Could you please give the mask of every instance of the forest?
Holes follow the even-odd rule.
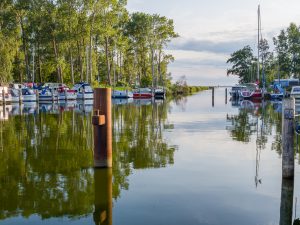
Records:
[[[174,60],[173,56],[166,53],[165,48],[170,41],[179,36],[174,30],[173,20],[156,14],[152,15],[139,12],[129,13],[126,8],[127,0],[0,0],[0,84],[12,82],[57,82],[71,84],[81,81],[89,82],[95,86],[101,84],[123,86],[151,86],[166,85],[170,83],[171,75],[167,70],[168,64]]]
[[[288,78],[292,77],[296,78],[300,78],[300,27],[293,23],[292,23],[285,29],[281,30],[279,34],[275,37],[273,37],[273,46],[271,46],[265,38],[260,38],[259,47],[260,74],[265,74],[266,84],[271,83],[274,79],[281,78]],[[227,62],[232,67],[227,70],[227,75],[237,75],[240,79],[240,83],[252,82],[256,80],[257,68],[257,57],[254,56],[253,50],[249,45],[232,53]]]

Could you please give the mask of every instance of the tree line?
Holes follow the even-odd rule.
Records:
[[[166,53],[164,49],[170,41],[178,36],[174,29],[173,20],[156,14],[152,15],[139,12],[130,14],[126,8],[127,0],[1,0],[0,5],[0,83],[14,82],[45,82],[49,81],[73,84],[79,81],[85,81],[95,84],[99,82],[109,85],[133,85],[138,84],[142,86],[154,85],[162,85],[169,81],[170,77],[167,70],[168,64],[173,60],[173,56]]]
[[[260,64],[259,69],[261,74],[265,74],[267,84],[271,82],[277,78],[288,78],[292,77],[296,78],[300,78],[300,27],[295,24],[296,23],[291,23],[288,28],[281,30],[278,36],[273,37],[274,51],[271,50],[268,41],[265,39],[260,39],[259,46],[259,58]],[[257,67],[257,58],[258,57],[254,56],[253,49],[248,45],[241,49],[233,52],[227,62],[227,63],[232,65],[227,71],[227,75],[237,75],[240,79],[240,83],[251,82],[256,81]]]

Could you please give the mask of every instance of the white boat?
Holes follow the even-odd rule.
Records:
[[[94,93],[92,87],[87,83],[82,82],[75,84],[73,88],[70,90],[74,90],[75,91],[77,95],[77,99],[82,100],[93,99],[94,97]]]
[[[60,101],[72,101],[76,100],[77,96],[77,94],[75,90],[70,90],[66,85],[62,85],[57,89],[58,95],[59,102]]]
[[[42,102],[47,102],[58,101],[58,95],[57,91],[56,91],[53,89],[47,88],[42,89],[39,93],[39,101]]]
[[[154,97],[157,99],[164,99],[165,97],[165,90],[162,88],[156,88],[154,91]]]
[[[230,92],[229,92],[231,97],[234,98],[239,98],[240,96],[241,91],[247,87],[243,85],[236,85],[232,87]]]
[[[300,99],[300,86],[293,86],[290,94],[292,98],[293,97],[296,99]]]
[[[35,92],[34,91],[34,90],[27,88],[23,88],[22,91],[22,101],[25,102],[33,102],[37,101],[37,97]]]
[[[253,83],[247,83],[249,84],[245,84],[246,88],[240,91],[240,97],[242,97],[244,99],[249,99],[253,100],[262,99],[262,91],[258,86],[257,84]]]
[[[112,93],[112,98],[133,98],[133,93],[131,91],[125,90],[121,91],[123,90],[113,90]]]
[[[9,88],[5,86],[0,86],[0,103],[3,103],[5,100],[5,103],[11,103],[12,97],[9,91]],[[4,93],[4,97],[3,95]]]

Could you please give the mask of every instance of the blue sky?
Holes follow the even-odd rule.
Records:
[[[257,5],[261,4],[262,22],[262,28],[263,36],[269,40],[270,44],[272,43],[272,37],[278,34],[280,30],[288,26],[290,22],[294,22],[300,25],[300,0],[263,0],[259,1],[255,0],[185,0],[128,0],[128,9],[130,12],[139,11],[150,13],[156,13],[165,16],[174,20],[175,28],[180,37],[172,42],[167,51],[175,56],[175,62],[171,65],[169,69],[175,80],[182,75],[186,75],[189,84],[198,85],[223,84],[231,84],[237,82],[235,78],[226,76],[226,61],[229,57],[230,53],[248,44],[254,49],[256,48],[257,18]]]

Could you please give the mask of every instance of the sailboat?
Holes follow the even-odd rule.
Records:
[[[260,89],[258,83],[259,85],[260,75],[260,52],[259,48],[260,40],[262,39],[261,28],[261,23],[260,4],[258,7],[258,34],[257,53],[258,53],[257,58],[257,78],[256,82],[250,85],[246,85],[247,87],[240,92],[240,97],[247,99],[253,100],[253,99],[257,100],[258,99],[262,99],[264,94],[265,86],[265,81],[264,66],[264,62],[262,62],[263,67],[262,72],[263,78],[262,76],[263,85],[263,89]]]

